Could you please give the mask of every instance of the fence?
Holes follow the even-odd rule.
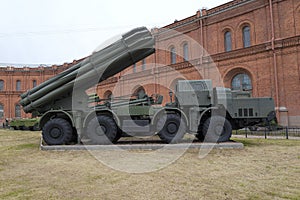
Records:
[[[282,127],[282,128],[275,130],[271,130],[267,128],[260,128],[256,130],[251,130],[248,128],[243,129],[239,130],[233,131],[233,136],[236,135],[245,135],[246,139],[249,136],[258,136],[263,137],[266,139],[269,137],[276,138],[285,139],[283,138],[288,139],[293,138],[300,139],[300,128],[286,127]]]

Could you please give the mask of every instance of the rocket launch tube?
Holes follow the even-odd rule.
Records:
[[[134,29],[123,35],[121,39],[105,48],[94,53],[84,60],[38,86],[39,87],[34,88],[21,96],[20,104],[22,105],[25,112],[32,112],[46,104],[61,98],[66,94],[72,92],[75,82],[77,88],[79,85],[82,90],[88,89],[96,84],[89,80],[99,80],[98,83],[116,74],[142,59],[154,53],[155,51],[154,46],[155,42],[153,37],[146,27],[142,27]]]

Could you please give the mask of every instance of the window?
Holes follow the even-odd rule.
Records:
[[[245,26],[245,28],[244,26],[242,30],[243,34],[243,44],[244,48],[252,46],[251,45],[250,31],[250,27],[249,26]]]
[[[0,80],[0,91],[3,91],[4,89],[4,81],[2,80]]]
[[[170,54],[171,64],[175,64],[176,62],[176,52],[175,47],[171,47],[170,50]]]
[[[250,78],[247,74],[243,73],[244,74],[239,74],[234,77],[232,81],[232,90],[248,91],[252,90],[252,83]]]
[[[141,86],[137,88],[133,94],[133,95],[138,97],[140,99],[145,98],[145,93],[146,95],[145,89]]]
[[[105,92],[104,95],[104,99],[111,100],[113,97],[113,95],[111,91],[109,90]]]
[[[33,88],[37,86],[37,81],[35,80],[32,81]]]
[[[2,119],[4,115],[4,107],[1,103],[0,105],[0,119]]]
[[[136,62],[133,66],[133,73],[136,73]]]
[[[189,56],[188,45],[186,42],[183,46],[183,55],[184,61],[188,61],[189,60]]]
[[[144,98],[144,97],[146,93],[144,89],[142,88],[141,88],[137,90],[137,96],[140,98]]]
[[[146,70],[146,62],[144,58],[142,61],[142,71]]]
[[[21,116],[21,106],[20,105],[16,105],[15,108],[15,117],[20,118]]]
[[[232,50],[232,42],[231,33],[230,31],[226,31],[224,35],[224,41],[225,51],[227,52]]]
[[[21,89],[21,82],[22,81],[18,80],[16,82],[16,91],[20,91]]]

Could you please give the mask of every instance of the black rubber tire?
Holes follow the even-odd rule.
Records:
[[[203,136],[205,136],[205,137],[204,141],[209,142],[225,142],[230,140],[232,133],[232,127],[230,123],[226,118],[219,116],[214,116],[209,118],[204,122],[202,132]]]
[[[87,135],[89,139],[90,139],[92,144],[105,144],[105,145],[114,143],[115,142],[119,139],[118,130],[117,126],[115,122],[111,117],[103,115],[104,116],[98,116],[90,121],[88,124],[87,131]]]
[[[158,135],[163,142],[168,143],[177,143],[182,140],[186,132],[186,124],[185,122],[179,115],[175,114],[168,114],[159,118],[157,123],[157,127]]]
[[[73,129],[71,125],[67,120],[60,118],[54,118],[46,123],[43,128],[42,132],[43,140],[49,145],[59,145],[68,144],[72,142],[73,136]]]
[[[197,132],[196,137],[197,139],[202,142],[204,141],[205,137],[202,132],[202,131],[198,133]]]

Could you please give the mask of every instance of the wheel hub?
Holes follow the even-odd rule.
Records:
[[[169,123],[167,126],[167,131],[172,134],[176,133],[177,129],[177,125],[174,123]]]
[[[217,135],[221,135],[223,133],[224,129],[224,127],[220,125],[219,125],[215,127],[215,132]]]
[[[97,135],[101,136],[105,135],[105,134],[107,131],[106,127],[102,125],[101,125],[97,127],[96,130]]]
[[[59,138],[62,134],[61,130],[58,128],[53,128],[52,130],[51,128],[50,135],[52,138]]]

